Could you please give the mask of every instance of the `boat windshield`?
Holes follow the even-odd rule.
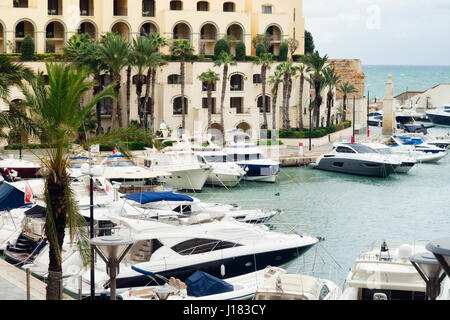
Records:
[[[221,163],[226,162],[226,155],[209,155],[207,156],[203,156],[203,157],[207,163]],[[201,156],[198,156],[198,157],[201,162]]]
[[[393,154],[393,151],[389,148],[379,148],[381,149],[376,149],[377,152],[381,154]]]
[[[128,167],[135,166],[135,164],[131,161],[113,161],[109,163],[110,168],[111,167]]]
[[[377,153],[376,151],[371,148],[364,145],[356,144],[352,144],[351,147],[358,153]]]

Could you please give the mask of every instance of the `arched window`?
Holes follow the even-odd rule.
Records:
[[[81,34],[85,33],[90,35],[89,36],[94,40],[95,40],[97,36],[97,31],[96,27],[93,23],[89,22],[85,22],[81,23],[78,29],[78,33]]]
[[[226,12],[235,12],[235,4],[232,2],[225,2],[223,5],[223,11]]]
[[[65,28],[63,24],[59,22],[55,21],[49,23],[46,28],[46,53],[61,53],[64,46],[65,38]]]
[[[167,79],[168,84],[181,84],[181,76],[177,74],[172,74],[168,76],[168,81]]]
[[[173,32],[173,39],[181,39],[190,40],[191,30],[189,26],[185,23],[179,23],[174,27]]]
[[[115,23],[111,30],[114,33],[118,34],[126,41],[128,41],[130,37],[130,29],[126,23],[122,22],[118,22],[116,23]]]
[[[183,6],[182,1],[171,1],[170,4],[170,10],[175,10],[180,11],[178,10],[183,10]]]
[[[182,113],[182,108],[181,97],[178,97],[174,99],[173,104],[173,115],[181,115]],[[185,96],[184,100],[185,108],[185,114],[188,114],[188,100]]]
[[[197,11],[209,11],[209,3],[206,1],[201,1],[197,2]]]
[[[141,26],[140,31],[140,35],[143,36],[148,36],[152,34],[156,34],[158,33],[157,28],[153,23],[145,23]]]
[[[16,53],[20,53],[21,51],[22,43],[26,35],[30,35],[34,40],[35,38],[35,33],[36,31],[34,26],[31,22],[27,21],[21,21],[16,25],[15,32],[15,47]]]
[[[243,91],[243,85],[244,79],[243,81],[243,76],[239,74],[235,74],[231,76],[230,81],[230,90],[233,91]]]

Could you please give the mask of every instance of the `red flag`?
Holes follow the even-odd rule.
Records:
[[[31,188],[27,185],[25,187],[25,197],[24,202],[27,204],[32,203],[33,196]]]

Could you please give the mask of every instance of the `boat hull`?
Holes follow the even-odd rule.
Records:
[[[280,165],[268,165],[250,164],[245,162],[243,163],[237,163],[248,172],[246,174],[243,178],[243,180],[250,181],[265,182],[274,183],[280,170]]]
[[[382,177],[384,178],[387,177],[397,169],[400,165],[387,164],[365,160],[348,159],[344,159],[335,157],[329,158],[322,158],[316,167],[322,170],[363,176]]]
[[[450,126],[450,116],[447,116],[430,113],[427,113],[427,115],[431,122],[433,122],[435,125]]]
[[[176,171],[172,171],[170,176],[159,178],[158,180],[163,183],[170,187],[177,189],[184,190],[188,190],[201,191],[212,171],[212,168],[200,168],[198,169],[193,169]]]
[[[244,274],[261,270],[267,267],[268,265],[278,267],[285,265],[308,251],[314,244],[304,246],[269,252],[260,253],[255,255],[248,255],[232,257],[189,266],[168,270],[162,270],[156,273],[167,278],[173,277],[184,281],[197,271],[202,271],[220,279],[225,278],[236,277]],[[115,280],[117,288],[124,288],[137,287],[151,285],[157,285],[152,279],[145,275],[138,275],[131,277],[119,277]],[[222,264],[225,268],[225,276],[221,276],[221,268]]]
[[[39,167],[31,168],[24,168],[16,167],[13,167],[9,168],[5,168],[5,170],[4,170],[6,174],[10,174],[12,170],[16,171],[17,173],[17,177],[24,179],[29,179],[34,178],[37,176],[36,175],[40,169]]]
[[[232,174],[222,173],[215,171],[213,171],[208,177],[205,184],[209,185],[223,187],[233,187],[237,186],[242,179],[242,175]]]

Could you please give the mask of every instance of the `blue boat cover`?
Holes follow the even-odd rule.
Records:
[[[123,198],[137,202],[141,204],[145,204],[153,202],[166,201],[186,201],[193,202],[193,198],[182,194],[178,194],[171,192],[141,192],[143,193],[138,193],[126,195],[121,197]]]
[[[206,273],[201,271],[197,271],[192,275],[188,278],[187,278],[185,282],[187,286],[187,292],[188,296],[201,297],[217,294],[229,292],[233,291],[234,287],[230,284],[224,281]]]
[[[0,211],[10,210],[14,209],[19,208],[26,205],[25,202],[25,196],[24,192],[23,192],[9,184],[3,182],[0,186]]]

